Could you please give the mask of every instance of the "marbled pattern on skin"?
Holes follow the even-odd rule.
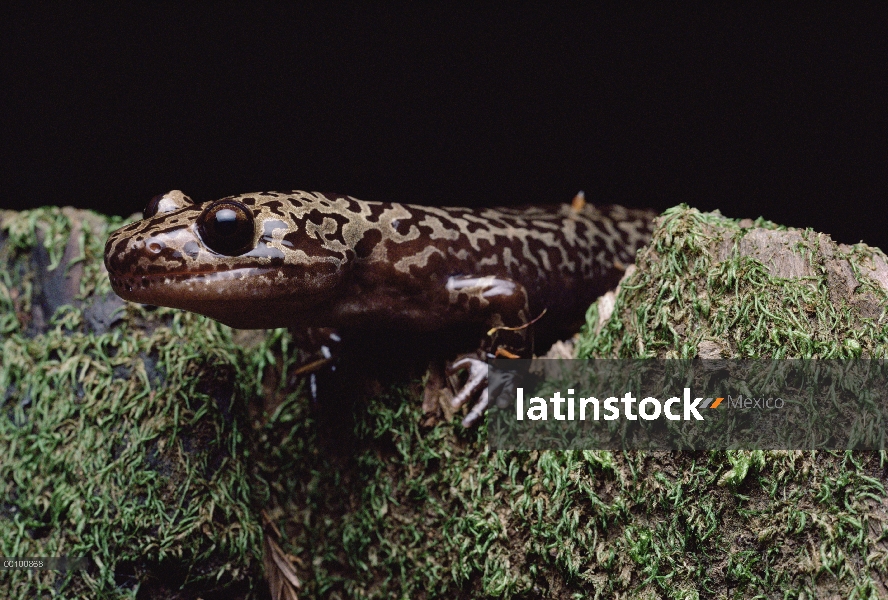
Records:
[[[471,209],[363,201],[347,196],[298,191],[251,193],[219,200],[240,202],[253,213],[253,241],[241,255],[225,256],[210,249],[200,235],[196,220],[213,202],[196,204],[176,190],[156,201],[157,214],[113,232],[106,245],[105,261],[115,292],[126,300],[180,308],[209,316],[235,328],[290,328],[329,327],[349,331],[432,332],[474,325],[482,331],[495,327],[520,327],[546,311],[538,327],[564,331],[579,322],[592,300],[617,284],[625,265],[633,263],[636,251],[649,240],[654,213],[615,206],[573,208],[569,205]],[[521,356],[529,353],[531,327],[486,338],[481,346],[487,350],[499,347]]]

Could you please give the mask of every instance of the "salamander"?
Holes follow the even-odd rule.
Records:
[[[454,398],[455,408],[482,395],[463,423],[474,424],[486,409],[485,364],[476,358],[487,353],[525,357],[533,353],[533,322],[541,330],[570,334],[594,299],[614,287],[639,248],[649,241],[654,213],[650,211],[586,204],[474,209],[365,201],[348,196],[303,191],[250,193],[197,204],[178,190],[151,199],[142,219],[112,233],[105,247],[105,263],[114,292],[126,300],[198,312],[237,329],[289,328],[295,331],[324,331],[325,339],[338,340],[340,332],[394,336],[421,333],[444,336],[456,331],[476,332],[479,354],[456,361],[454,369],[471,369],[470,380]]]

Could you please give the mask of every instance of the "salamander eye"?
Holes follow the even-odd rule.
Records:
[[[197,219],[197,227],[199,235],[206,246],[217,253],[229,256],[235,256],[243,253],[253,245],[255,234],[254,218],[250,210],[240,202],[229,200],[215,202],[208,206]]]
[[[175,190],[165,194],[157,195],[150,200],[143,212],[143,218],[150,218],[160,213],[164,213],[173,211],[193,203],[191,199],[179,191]]]

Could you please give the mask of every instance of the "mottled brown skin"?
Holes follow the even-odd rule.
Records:
[[[217,201],[236,200],[249,208],[255,220],[253,243],[239,256],[223,256],[205,245],[195,224],[202,211],[213,203],[194,204],[180,192],[174,190],[160,199],[156,215],[117,230],[106,243],[105,262],[115,293],[130,301],[180,308],[203,314],[235,328],[290,328],[297,331],[313,327],[329,327],[344,331],[433,332],[476,326],[480,332],[499,327],[520,327],[546,311],[538,327],[562,333],[577,325],[592,300],[617,284],[624,266],[634,262],[636,250],[648,242],[654,213],[615,206],[573,208],[569,205],[478,209],[422,206],[363,201],[347,196],[295,191],[246,194]],[[530,327],[514,331],[503,331],[481,342],[487,352],[499,348],[524,356],[531,350]]]

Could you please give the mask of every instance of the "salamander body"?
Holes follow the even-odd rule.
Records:
[[[105,262],[114,291],[125,300],[179,308],[203,314],[235,328],[333,328],[344,331],[409,332],[433,332],[467,328],[501,332],[485,338],[482,348],[525,356],[531,351],[529,322],[543,314],[538,327],[553,331],[567,330],[579,322],[591,301],[618,283],[623,266],[634,262],[635,252],[649,240],[653,213],[616,206],[541,206],[522,208],[481,208],[436,207],[364,201],[347,196],[295,191],[246,194],[197,204],[177,190],[151,200],[144,219],[113,232],[106,245]]]

